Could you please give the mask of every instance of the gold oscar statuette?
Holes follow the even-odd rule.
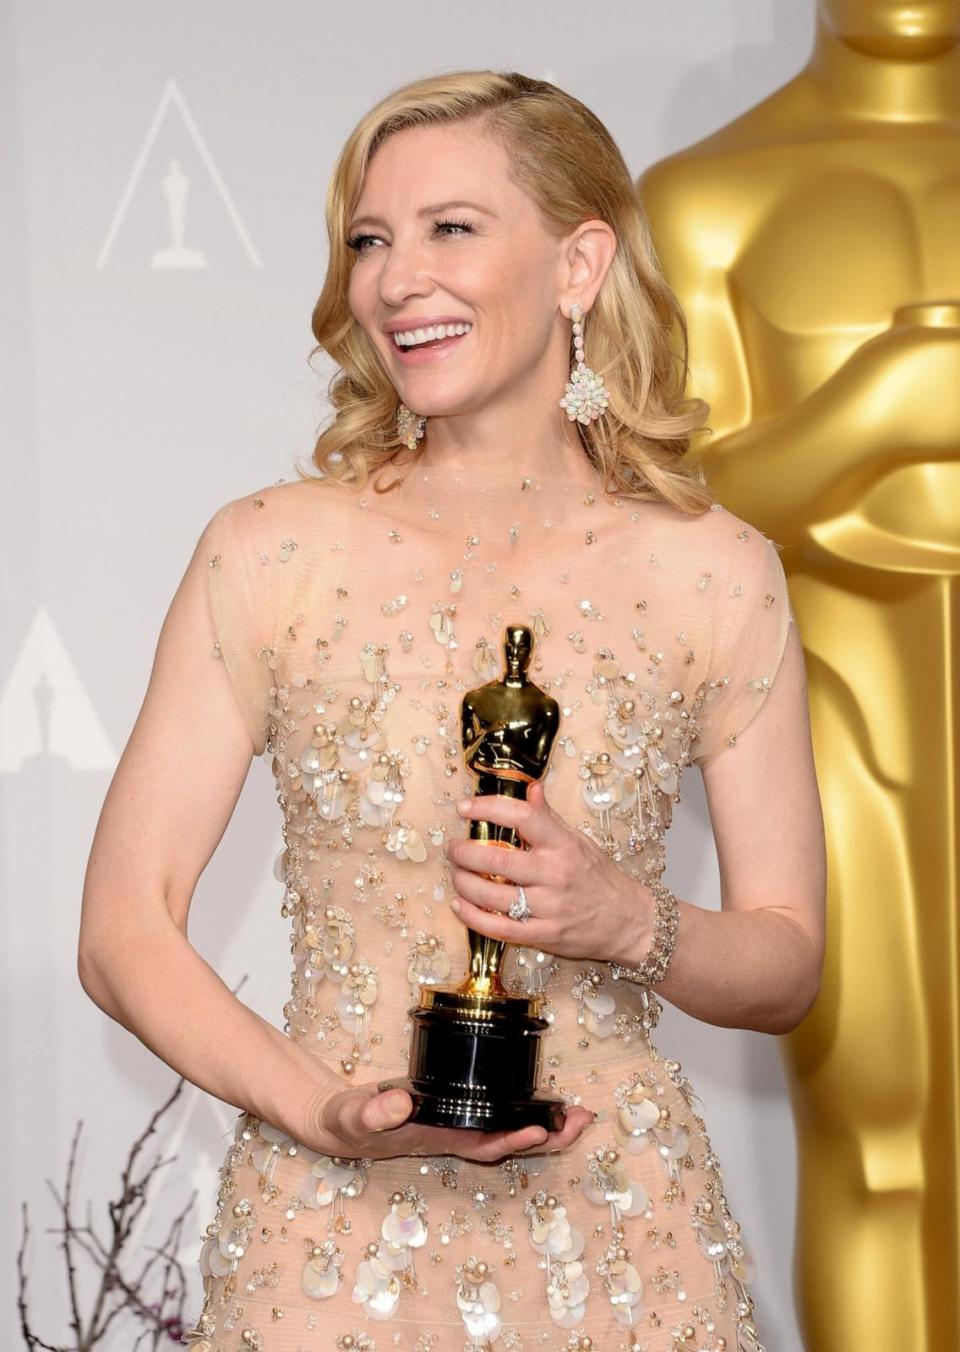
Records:
[[[468,929],[469,968],[459,986],[423,985],[418,1004],[409,1011],[413,1022],[408,1078],[380,1086],[405,1088],[415,1103],[409,1120],[427,1124],[495,1131],[533,1125],[559,1130],[565,1120],[563,1100],[538,1089],[541,1037],[548,1025],[541,1013],[541,997],[510,994],[502,984],[501,971],[506,944]],[[461,704],[461,732],[465,764],[476,779],[475,795],[501,794],[524,800],[528,784],[544,776],[561,717],[558,703],[526,678],[534,641],[530,627],[507,625],[502,639],[505,675],[466,693]],[[525,849],[525,844],[514,828],[470,819],[469,838],[503,849]],[[500,883],[508,880],[493,871],[484,875]]]

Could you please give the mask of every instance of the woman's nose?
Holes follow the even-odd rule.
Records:
[[[433,285],[425,266],[423,255],[415,246],[399,245],[395,242],[386,251],[387,256],[381,267],[379,277],[379,293],[384,303],[394,305],[402,304],[407,297],[428,294]]]

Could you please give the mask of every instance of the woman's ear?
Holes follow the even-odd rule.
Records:
[[[575,299],[587,310],[592,306],[615,255],[617,242],[615,233],[609,224],[599,219],[591,219],[580,224],[571,234],[564,255],[565,268],[564,289],[574,294],[570,299],[571,305]]]

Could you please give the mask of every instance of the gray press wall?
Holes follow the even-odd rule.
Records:
[[[49,1227],[59,1222],[43,1177],[61,1184],[75,1119],[85,1119],[78,1195],[103,1210],[131,1141],[173,1084],[174,1073],[88,1001],[75,977],[82,874],[101,802],[144,693],[161,620],[203,525],[221,503],[280,478],[291,478],[323,414],[324,377],[307,368],[310,312],[326,267],[323,202],[332,163],[353,123],[390,88],[425,74],[466,67],[517,69],[558,83],[588,103],[613,131],[634,174],[751,107],[805,64],[813,38],[814,0],[501,0],[333,5],[322,0],[214,0],[149,4],[144,0],[6,0],[0,4],[0,90],[3,156],[0,168],[0,264],[2,581],[0,627],[0,879],[3,887],[0,1002],[0,1128],[5,1164],[0,1242],[0,1329],[3,1347],[22,1346],[14,1300],[21,1199],[31,1204],[30,1282],[37,1331],[53,1344],[67,1340],[63,1270]],[[776,1038],[704,1025],[666,1005],[656,1045],[679,1060],[703,1102],[733,1209],[758,1257],[757,1315],[772,1350],[799,1352],[791,1278],[796,1178],[795,1137]],[[242,998],[276,1024],[289,988],[287,935],[272,865],[281,837],[269,766],[256,761],[229,829],[193,901],[190,938],[231,987],[248,974]],[[135,1240],[157,1240],[172,1203],[199,1189],[184,1249],[200,1304],[195,1262],[235,1111],[190,1088],[158,1147],[177,1156]],[[684,898],[718,906],[718,873],[699,775],[689,774],[670,840],[667,880]],[[175,159],[187,181],[185,244],[203,255],[199,269],[158,269],[150,263],[171,241],[171,223],[162,181]],[[130,1330],[107,1345],[128,1352]]]

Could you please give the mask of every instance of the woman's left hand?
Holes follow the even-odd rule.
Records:
[[[489,937],[572,959],[628,962],[628,952],[636,952],[644,930],[652,936],[653,898],[641,883],[625,875],[585,833],[571,829],[546,802],[543,781],[532,781],[525,801],[498,794],[470,798],[460,815],[514,828],[529,848],[509,848],[471,839],[450,840],[445,851],[452,864],[456,895],[450,904],[468,927]],[[531,915],[523,921],[510,918],[506,912],[518,896],[518,883],[523,886]],[[483,875],[496,874],[510,881],[500,884]]]

